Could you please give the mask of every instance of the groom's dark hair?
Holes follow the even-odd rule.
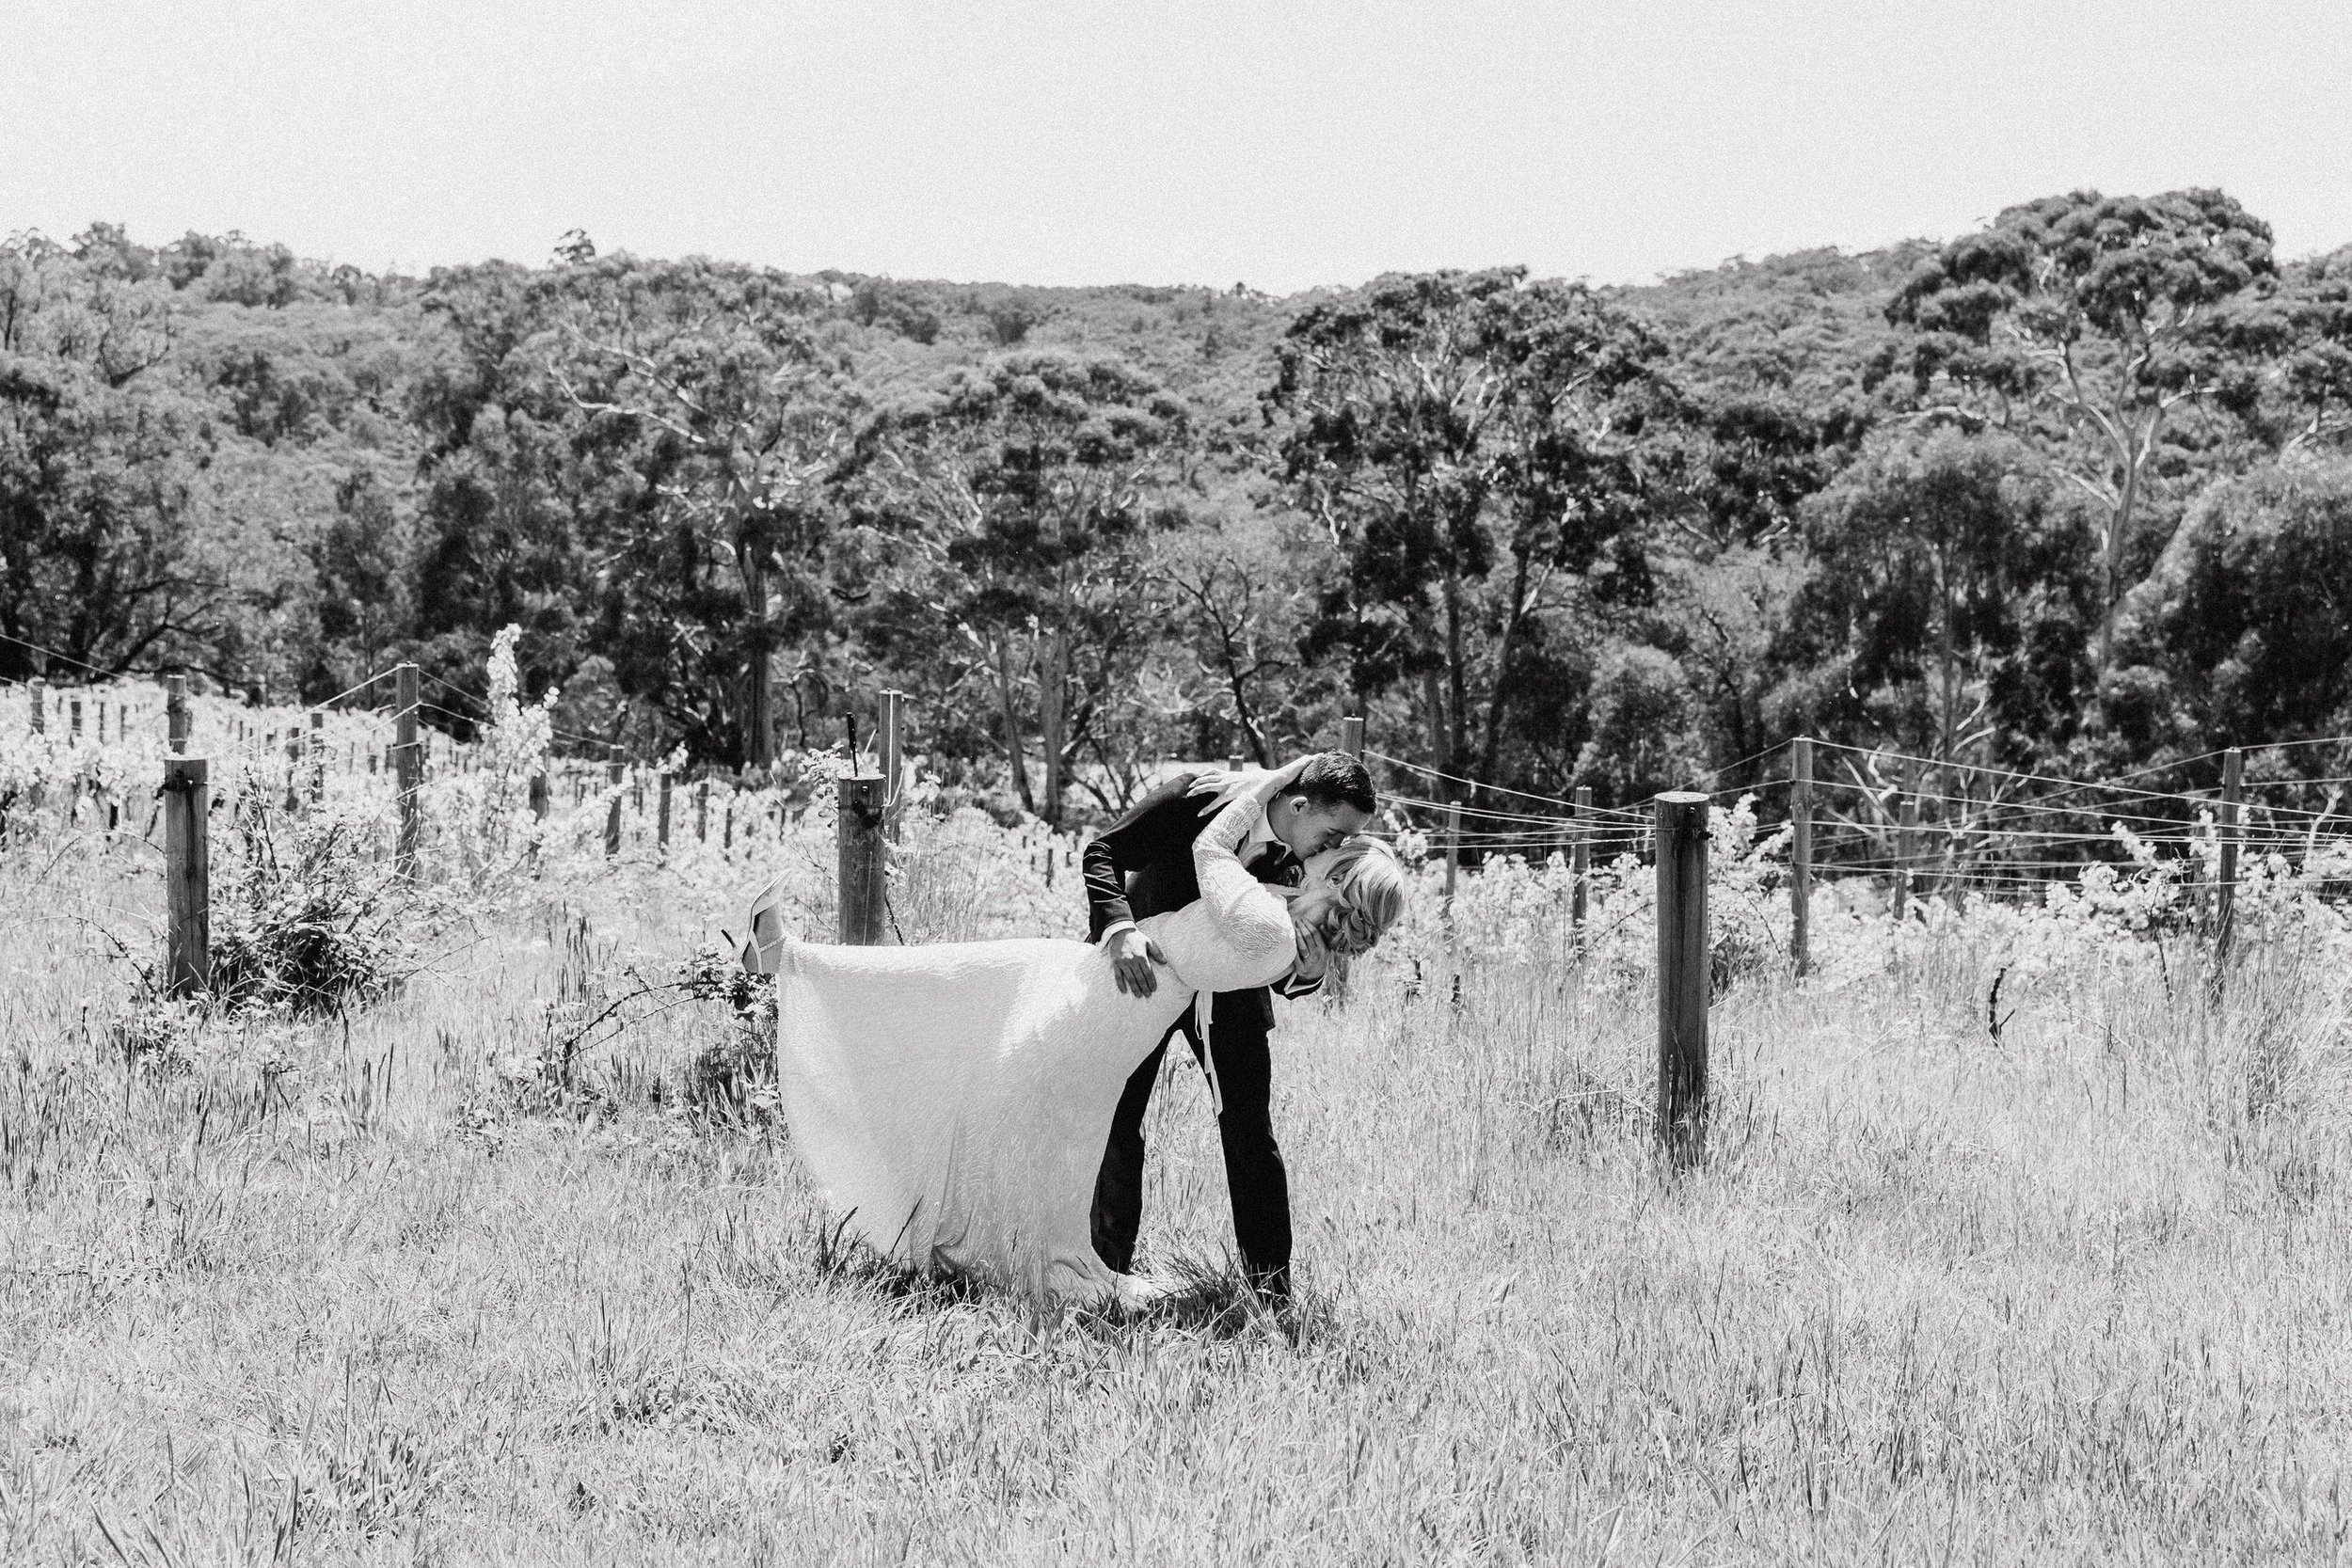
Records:
[[[1293,786],[1294,792],[1303,796],[1319,808],[1327,809],[1343,804],[1370,815],[1377,811],[1377,799],[1367,767],[1358,758],[1343,752],[1327,752],[1316,754],[1308,761]]]

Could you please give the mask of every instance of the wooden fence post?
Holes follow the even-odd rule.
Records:
[[[1579,786],[1574,790],[1570,848],[1571,892],[1570,896],[1571,949],[1580,954],[1583,951],[1584,930],[1589,911],[1589,882],[1593,798],[1591,786]]]
[[[1450,916],[1456,888],[1462,817],[1459,804],[1450,804],[1447,809],[1445,832],[1447,835],[1444,868],[1444,890],[1445,912]]]
[[[886,781],[877,777],[842,777],[837,785],[838,879],[838,939],[843,944],[876,945],[882,942],[886,912],[885,838],[882,831]]]
[[[2218,826],[2219,854],[2213,950],[2213,984],[2217,996],[2233,937],[2234,894],[2238,877],[2241,832],[2243,749],[2232,746],[2224,751],[2222,790]]]
[[[42,677],[34,676],[28,682],[29,716],[31,733],[36,736],[44,735],[46,730],[46,683]]]
[[[326,750],[324,733],[324,713],[314,710],[310,715],[310,796],[313,805],[322,800],[326,768]]]
[[[707,810],[709,781],[706,778],[697,782],[695,794],[696,807],[696,835],[698,843],[707,843]]]
[[[1710,797],[1695,792],[1668,792],[1656,797],[1658,932],[1658,1132],[1677,1168],[1692,1166],[1703,1157],[1708,1096],[1709,972],[1708,904],[1708,848]]]
[[[190,728],[188,702],[187,677],[180,673],[167,676],[167,714],[168,752],[173,755],[181,755],[186,752]]]
[[[70,719],[68,735],[70,746],[78,747],[81,742],[83,728],[83,704],[80,698],[70,699],[69,709]]]
[[[660,774],[658,788],[658,816],[657,835],[658,848],[665,859],[671,833],[672,798],[672,777],[665,768]]]
[[[1800,978],[1809,972],[1810,894],[1812,881],[1813,789],[1813,756],[1810,737],[1799,736],[1790,741],[1790,812],[1792,833],[1790,865],[1791,942],[1790,947],[1793,974]]]
[[[611,791],[604,834],[604,849],[608,859],[616,857],[620,850],[622,804],[625,764],[617,759],[608,765],[608,784]]]
[[[206,833],[209,809],[208,765],[204,759],[177,757],[166,761],[162,790],[164,814],[167,925],[166,974],[168,994],[184,995],[203,990],[209,979],[209,863]]]
[[[1892,917],[1899,922],[1906,917],[1912,890],[1914,847],[1918,814],[1915,768],[1907,766],[1899,806],[1899,825],[1895,842],[1895,872],[1892,897]]]
[[[1360,760],[1364,751],[1364,720],[1359,716],[1348,716],[1342,719],[1339,750]]]
[[[416,878],[421,808],[421,760],[418,739],[419,672],[414,662],[404,662],[395,668],[395,738],[393,758],[398,812],[395,873],[405,879]]]

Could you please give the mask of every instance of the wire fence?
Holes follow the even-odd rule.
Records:
[[[1820,769],[1809,780],[1808,845],[1815,875],[1903,879],[1918,891],[2031,894],[2099,864],[2132,873],[2165,865],[2180,871],[2213,858],[2225,835],[2246,853],[2296,864],[2352,853],[2352,735],[2303,738],[2268,746],[2212,750],[2096,779],[2074,779],[1986,762],[1808,737]],[[1389,775],[1383,796],[1391,824],[1428,851],[1471,864],[1491,856],[1573,856],[1580,848],[1594,861],[1651,852],[1648,807],[1586,805],[1521,788],[1499,789],[1394,754],[1366,752]],[[1791,832],[1796,816],[1788,741],[1701,775],[1693,792],[1753,815],[1765,838]],[[2296,773],[2289,763],[2330,747],[2342,755],[2336,766]],[[2229,793],[2225,765],[2233,754],[2250,765],[2234,797]],[[1745,769],[1765,777],[1709,790],[1708,781]],[[2159,787],[2167,774],[2181,787]]]
[[[1983,761],[1813,737],[1809,849],[1817,877],[1901,878],[1918,890],[2025,894],[2102,863],[2124,872],[2212,859],[2225,832],[2247,854],[2301,864],[2352,846],[2352,734],[2298,738],[2234,752],[2247,765],[2235,798],[2224,799],[2229,749],[2208,751],[2087,780]],[[1600,803],[1481,781],[1394,753],[1365,748],[1385,786],[1377,832],[1470,869],[1492,858],[1613,860],[1654,853],[1650,805]],[[222,695],[191,701],[184,748],[294,797],[339,777],[389,779],[399,721],[389,667],[317,702],[261,709]],[[138,792],[129,757],[161,757],[167,739],[167,701],[161,686],[142,679],[65,687],[0,680],[20,717],[0,724],[0,747],[29,733],[42,739],[52,785],[115,799],[117,807]],[[549,810],[605,802],[616,765],[631,813],[642,810],[663,760],[628,754],[614,739],[552,726],[544,789]],[[415,703],[421,777],[449,778],[491,765],[478,736],[496,725],[491,695],[420,670],[431,692]],[[1692,782],[1719,808],[1749,813],[1767,845],[1794,823],[1788,741],[1713,768]],[[790,798],[790,781],[707,767],[673,774],[676,786],[715,785],[729,799],[766,788]],[[1732,773],[1753,781],[1709,787]]]

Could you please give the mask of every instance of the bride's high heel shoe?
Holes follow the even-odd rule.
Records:
[[[1148,1312],[1181,1292],[1180,1287],[1174,1282],[1159,1276],[1137,1274],[1120,1274],[1114,1276],[1114,1300],[1120,1310],[1132,1315]]]

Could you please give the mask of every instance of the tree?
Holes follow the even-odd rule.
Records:
[[[77,664],[118,673],[162,657],[198,657],[221,626],[230,597],[228,582],[201,547],[210,495],[203,467],[205,410],[154,371],[169,356],[175,327],[160,283],[131,283],[88,268],[48,242],[31,238],[0,244],[0,673],[20,677],[41,669],[34,646],[53,649]]]
[[[1168,642],[1184,648],[1194,667],[1181,686],[1181,706],[1199,721],[1189,748],[1199,755],[1216,754],[1224,745],[1203,732],[1213,724],[1228,725],[1258,765],[1271,767],[1293,736],[1277,733],[1299,671],[1298,638],[1310,600],[1298,566],[1262,521],[1246,515],[1171,531],[1157,544],[1149,571],[1173,598]]]
[[[2300,265],[2278,300],[2280,383],[2295,417],[2288,448],[2338,439],[2352,433],[2352,245]]]
[[[1804,719],[1871,736],[1890,735],[1906,750],[1948,767],[1972,755],[1991,761],[2037,741],[2055,748],[2069,740],[2085,675],[2073,667],[2085,622],[2097,614],[2096,568],[2031,452],[2012,437],[1905,430],[1883,438],[1806,508],[1806,541],[1814,571],[1795,608],[1796,634],[1826,663]]]
[[[2190,189],[2144,198],[2077,192],[2010,208],[1987,230],[1953,242],[1921,263],[1886,309],[1889,320],[1916,329],[1911,341],[1887,361],[1907,371],[1916,396],[1979,426],[1987,422],[2041,439],[2067,476],[2103,509],[2103,588],[2096,663],[2108,669],[2133,533],[2153,478],[2168,421],[2182,405],[2221,388],[2229,366],[2218,308],[2274,272],[2270,229],[2220,190]]]
[[[2151,746],[2174,738],[2201,749],[2235,744],[2250,746],[2352,733],[2352,462],[2332,458],[2272,465],[2210,487],[2191,511],[2180,576],[2149,623],[2147,657],[2169,672],[2167,689],[2183,720],[2177,738],[2156,715],[2144,740]],[[2298,760],[2319,770],[2342,773],[2314,750]]]
[[[939,632],[962,642],[993,691],[1007,760],[1024,805],[1058,826],[1072,763],[1098,735],[1101,711],[1131,685],[1132,656],[1150,620],[1136,611],[1144,570],[1138,550],[1154,486],[1186,435],[1185,410],[1149,379],[1116,360],[1028,352],[951,373],[927,398],[885,412],[863,435],[874,504],[917,549],[928,572],[922,591]],[[1044,773],[1041,801],[1031,792],[1020,705],[1023,688],[1033,689]]]
[[[720,726],[706,696],[709,663],[751,670],[740,728],[742,763],[765,767],[772,758],[771,660],[779,643],[820,639],[831,630],[833,601],[823,564],[834,513],[829,483],[845,456],[856,406],[846,357],[827,346],[818,329],[825,297],[776,274],[699,261],[647,264],[573,246],[576,261],[561,271],[565,298],[548,371],[591,428],[586,445],[608,467],[624,468],[630,496],[609,515],[604,625],[625,688],[653,694],[690,735],[706,742]],[[731,559],[742,578],[739,608],[711,581],[712,569]]]
[[[850,420],[839,385],[841,359],[821,339],[822,296],[777,273],[697,261],[651,264],[622,255],[596,257],[575,242],[565,265],[535,272],[501,263],[437,274],[426,303],[453,343],[411,401],[430,436],[416,600],[432,657],[479,664],[497,627],[520,623],[531,682],[565,679],[593,647],[611,668],[619,721],[649,749],[685,742],[694,754],[757,765],[772,755],[773,713],[752,705],[781,641],[821,655],[835,631],[825,556],[832,528],[823,467]]]
[[[1281,476],[1301,507],[1323,525],[1343,563],[1305,645],[1311,659],[1344,652],[1361,695],[1402,684],[1418,687],[1429,756],[1438,771],[1492,781],[1528,661],[1594,592],[1640,596],[1646,570],[1633,541],[1651,494],[1640,440],[1665,396],[1651,369],[1663,347],[1647,328],[1577,284],[1527,281],[1522,268],[1390,277],[1353,295],[1303,311],[1279,345],[1279,376],[1266,396],[1270,412],[1290,420],[1279,455]]]

